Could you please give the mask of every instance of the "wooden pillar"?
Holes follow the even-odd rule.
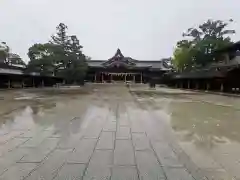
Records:
[[[188,89],[190,89],[190,80],[188,80]]]
[[[8,83],[8,87],[10,90],[11,86],[11,80],[9,78]]]
[[[224,90],[224,85],[225,84],[221,83],[220,91],[223,92]]]
[[[97,82],[97,74],[95,73],[94,83],[95,82]]]
[[[125,74],[125,82],[126,84],[126,80],[127,74]]]
[[[35,84],[34,77],[32,83],[33,83],[33,87],[35,87]]]
[[[182,82],[180,80],[178,87],[181,88],[182,88]]]
[[[22,88],[26,87],[25,86],[24,80],[22,80]]]
[[[199,87],[199,85],[197,81],[195,87],[197,90]]]
[[[41,83],[43,88],[44,86],[44,80],[42,78],[42,82]]]
[[[133,75],[133,80],[135,84],[135,75]]]
[[[210,88],[210,84],[211,83],[207,82],[207,92]]]
[[[104,80],[103,74],[102,72],[101,74],[102,84]]]
[[[141,72],[141,85],[143,82],[143,74]]]

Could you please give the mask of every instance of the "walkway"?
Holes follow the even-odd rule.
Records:
[[[28,105],[24,106],[20,103],[14,111],[4,114],[3,119],[4,123],[1,127],[0,131],[1,135],[0,140],[0,179],[9,180],[25,179],[30,180],[47,179],[45,180],[58,179],[70,180],[77,179],[90,180],[95,179],[104,180],[108,179],[115,180],[168,180],[220,179],[236,177],[235,171],[227,172],[225,167],[219,165],[213,159],[205,158],[206,162],[202,162],[203,166],[196,161],[196,156],[191,156],[192,145],[188,150],[186,144],[190,147],[188,141],[182,141],[176,138],[176,134],[180,137],[179,133],[175,132],[174,128],[170,123],[170,119],[171,112],[169,108],[170,102],[169,95],[161,91],[161,99],[157,91],[149,92],[137,87],[130,92],[124,85],[90,85],[88,92],[81,94],[78,92],[58,95],[52,94],[22,92],[20,100],[26,98],[24,103],[27,101]],[[201,152],[199,150],[199,157],[203,158]],[[187,92],[185,96],[193,96]],[[35,100],[27,100],[29,96]],[[198,155],[198,148],[194,152]],[[177,92],[177,96],[182,93]],[[177,124],[175,128],[180,128]],[[208,166],[204,167],[208,162]]]

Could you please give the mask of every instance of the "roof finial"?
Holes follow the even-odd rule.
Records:
[[[116,53],[115,56],[118,56],[123,57],[121,50],[118,48]]]

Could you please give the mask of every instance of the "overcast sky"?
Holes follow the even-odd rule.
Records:
[[[35,43],[43,43],[48,41],[50,36],[55,32],[55,27],[61,22],[65,23],[69,29],[69,33],[77,35],[81,43],[84,47],[83,52],[94,59],[105,60],[113,56],[117,49],[120,48],[125,56],[130,56],[133,58],[141,60],[157,60],[162,58],[171,56],[176,42],[181,39],[182,32],[190,27],[201,23],[209,18],[225,20],[232,18],[235,22],[230,26],[238,32],[232,37],[235,41],[240,40],[240,0],[142,0],[0,0],[0,41],[5,41],[10,46],[12,51],[19,54],[25,61],[29,61],[26,54],[29,47]]]

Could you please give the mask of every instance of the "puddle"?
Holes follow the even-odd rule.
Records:
[[[175,138],[181,147],[198,167],[210,169],[222,168],[226,169],[228,173],[232,175],[232,177],[240,177],[239,171],[240,167],[240,163],[236,163],[240,158],[240,109],[239,111],[240,103],[240,98],[227,98],[222,96],[198,94],[191,95],[182,93],[178,94],[175,92],[171,96],[171,93],[165,94],[160,92],[154,94],[145,92],[143,93],[136,93],[139,100],[140,99],[144,99],[140,102],[144,106],[153,110],[161,121],[167,121],[169,125],[172,129],[175,135]],[[153,95],[154,99],[151,99]]]
[[[35,97],[26,96],[25,97],[21,97],[13,98],[16,100],[26,100],[33,99]]]

